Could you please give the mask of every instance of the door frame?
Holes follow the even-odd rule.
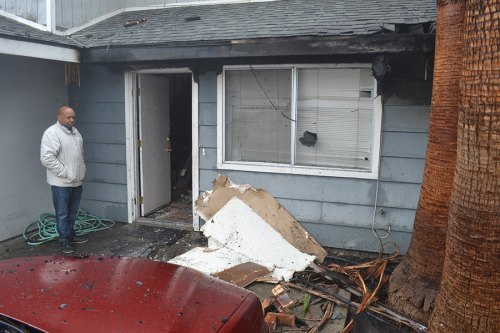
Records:
[[[199,191],[199,141],[198,126],[199,122],[198,103],[198,84],[194,79],[192,71],[188,68],[164,68],[162,69],[153,69],[126,71],[124,74],[125,100],[125,119],[126,141],[127,192],[128,223],[131,223],[141,218],[140,213],[140,204],[139,167],[138,169],[139,157],[137,153],[139,140],[138,135],[138,111],[136,100],[137,76],[143,74],[191,74],[192,84],[192,122],[191,126],[192,132],[192,207],[193,221],[192,226],[195,231],[200,231],[200,219],[195,209],[195,202],[198,197]]]

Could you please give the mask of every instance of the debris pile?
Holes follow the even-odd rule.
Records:
[[[258,190],[248,185],[236,185],[228,177],[220,176],[214,181],[214,190],[206,192],[196,202],[197,211],[206,222],[202,227],[202,231],[208,239],[208,248],[196,248],[171,260],[170,262],[189,267],[211,274],[224,271],[234,266],[248,262],[260,265],[268,269],[276,280],[288,280],[293,276],[294,272],[303,270],[316,259],[322,261],[326,255],[326,251],[279,203],[274,197],[264,190]]]
[[[331,256],[327,257],[327,252],[268,192],[248,185],[237,185],[225,176],[219,176],[214,182],[214,190],[205,192],[196,202],[197,213],[206,221],[201,230],[208,238],[208,247],[199,247],[173,259],[169,262],[196,269],[256,292],[261,299],[265,318],[271,332],[300,332],[315,333],[379,332],[373,322],[397,326],[400,332],[426,332],[426,327],[393,311],[379,301],[380,292],[388,280],[387,269],[389,263],[399,258],[399,252],[361,264],[347,264]]]

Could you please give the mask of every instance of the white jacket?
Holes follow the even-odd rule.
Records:
[[[61,187],[75,187],[80,186],[85,175],[85,167],[83,153],[83,140],[77,129],[73,126],[72,131],[58,122],[48,128],[44,133],[41,141],[40,158],[42,165],[47,168],[47,182],[51,185]]]

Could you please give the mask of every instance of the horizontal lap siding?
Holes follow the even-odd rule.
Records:
[[[317,223],[302,223],[303,227],[312,235],[317,239],[320,244],[337,248],[350,249],[375,252],[381,250],[381,243],[378,238],[374,236],[370,228],[360,228],[337,225],[333,226]],[[384,252],[392,252],[396,250],[392,244],[396,243],[400,245],[402,251],[405,252],[405,247],[407,247],[411,239],[411,233],[407,232],[390,231],[391,238],[380,240],[387,244],[384,248]],[[386,235],[384,231],[378,232],[382,238]]]
[[[391,227],[391,238],[398,241],[403,253],[408,246],[413,226],[414,217],[420,191],[425,158],[429,117],[429,106],[406,105],[400,102],[388,102],[383,109],[383,128],[379,183],[377,196],[377,181],[372,180],[266,173],[223,170],[217,170],[217,127],[216,74],[212,72],[200,76],[199,130],[200,138],[200,191],[210,190],[214,179],[220,174],[228,175],[237,183],[248,183],[258,188],[266,189],[314,236],[325,246],[373,251],[379,251],[380,241],[372,234],[372,229],[375,199],[377,197],[377,208],[375,212],[375,228],[384,228]],[[379,233],[384,236],[384,230]]]
[[[59,62],[0,54],[0,72],[2,76],[0,80],[0,151],[2,155],[0,159],[0,241],[20,235],[27,226],[38,218],[40,214],[47,212],[53,212],[52,197],[50,188],[46,181],[46,171],[40,162],[40,140],[45,130],[56,122],[56,113],[59,106],[68,103],[68,91],[64,83],[64,64]]]
[[[55,0],[57,25],[68,29],[82,25],[87,23],[91,20],[120,9],[127,7],[141,7],[153,5],[160,5],[173,4],[185,2],[191,2],[194,0],[101,0]],[[44,13],[45,9],[45,0],[16,0],[0,0],[0,9],[5,10],[29,19],[34,15],[35,19],[37,13],[36,8],[40,12]],[[215,2],[224,0],[198,0],[198,2],[208,1]],[[31,8],[36,5],[38,1],[38,7]]]
[[[0,10],[13,14],[36,23],[45,24],[45,13],[46,9],[45,0],[0,0]]]
[[[70,93],[71,104],[77,109],[77,126],[84,139],[85,160],[87,168],[87,172],[84,183],[84,190],[81,207],[91,213],[103,218],[107,218],[119,221],[127,221],[127,179],[126,162],[124,94],[124,76],[122,72],[113,72],[103,66],[97,66],[83,65],[81,73],[81,88],[72,87]]]

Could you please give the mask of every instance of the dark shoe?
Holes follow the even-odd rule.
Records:
[[[66,254],[70,254],[74,252],[74,250],[71,244],[69,243],[63,243],[62,245],[61,243],[61,248],[63,253]]]
[[[72,243],[85,243],[89,240],[87,238],[80,236],[75,236],[70,239],[71,244]]]

